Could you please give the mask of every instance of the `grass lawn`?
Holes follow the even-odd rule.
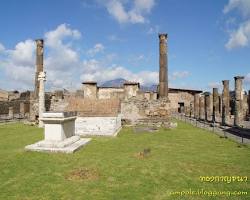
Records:
[[[178,199],[250,199],[250,187],[249,182],[202,182],[199,176],[246,176],[250,177],[250,148],[246,146],[241,146],[227,139],[221,138],[209,132],[178,121],[178,128],[174,130],[164,130],[154,133],[143,133],[137,134],[133,133],[132,128],[124,128],[116,138],[110,138],[96,137],[85,147],[73,154],[53,154],[33,152],[25,152],[24,147],[43,138],[42,129],[22,124],[0,125],[0,199],[41,200],[45,199],[58,200],[88,200],[102,199],[113,200],[126,200],[146,199],[150,200],[167,199],[171,200]],[[249,195],[229,196],[185,195],[171,194],[171,192],[187,191],[191,189],[193,191],[201,190],[210,192],[229,191],[247,191]],[[144,157],[138,153],[149,147],[151,152]]]

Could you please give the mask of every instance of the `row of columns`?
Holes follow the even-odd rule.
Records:
[[[25,103],[24,102],[20,102],[20,104],[19,115],[22,117],[26,116],[25,115]],[[8,117],[11,119],[15,118],[14,117],[14,107],[12,106],[10,106],[8,112]]]
[[[226,125],[229,124],[230,116],[230,97],[229,84],[229,80],[224,80],[222,81],[223,87],[222,96],[219,95],[218,88],[213,88],[213,93],[205,92],[203,95],[195,94],[194,99],[194,118],[209,121],[222,123],[222,125]],[[234,109],[234,123],[232,123],[236,126],[240,126],[243,119],[243,97],[242,82],[244,78],[243,76],[236,76],[235,78],[234,76],[235,83],[235,87],[234,106],[233,111]],[[250,113],[250,92],[249,90],[248,99],[248,113]]]

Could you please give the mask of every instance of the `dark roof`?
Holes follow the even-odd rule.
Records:
[[[170,93],[172,91],[181,91],[188,92],[197,93],[201,93],[204,91],[200,90],[188,89],[174,88],[169,88]]]
[[[82,84],[97,84],[97,82],[93,81],[84,81],[86,82],[82,82]]]

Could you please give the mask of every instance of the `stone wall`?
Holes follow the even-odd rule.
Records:
[[[184,103],[184,107],[189,108],[191,103],[193,106],[194,104],[194,95],[188,92],[183,92],[179,91],[181,92],[169,92],[168,96],[170,101],[171,109],[172,112],[176,113],[178,112],[179,104],[180,103]]]
[[[77,117],[75,124],[76,134],[77,135],[84,135],[82,136],[88,135],[92,135],[111,136],[115,136],[120,129],[121,127],[121,117],[119,114],[118,116],[110,117]]]
[[[124,88],[120,88],[104,87],[99,87],[98,89],[98,93],[97,95],[98,99],[109,99],[118,98],[122,96],[119,94],[124,93]]]
[[[8,92],[3,90],[0,90],[0,101],[8,101]]]
[[[161,100],[150,100],[148,101],[147,99],[139,100],[135,98],[130,98],[132,99],[122,101],[121,104],[121,111],[122,119],[127,120],[130,124],[135,124],[138,120],[148,118],[160,118],[168,120],[170,115],[170,102],[163,99]]]

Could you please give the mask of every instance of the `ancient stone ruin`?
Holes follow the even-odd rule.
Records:
[[[167,47],[168,35],[164,33],[158,35],[159,39],[159,83],[156,90],[146,91],[141,89],[140,83],[128,80],[122,86],[112,87],[99,86],[98,82],[88,81],[84,81],[81,89],[74,91],[61,90],[44,92],[45,76],[43,61],[44,40],[40,39],[36,40],[36,67],[34,91],[28,91],[20,93],[16,91],[11,92],[0,90],[0,118],[2,121],[21,120],[26,120],[32,122],[38,122],[40,127],[44,127],[42,117],[43,113],[48,112],[76,112],[75,130],[77,135],[100,135],[115,136],[119,131],[122,125],[136,125],[159,126],[170,127],[170,116],[175,113],[179,113],[196,119],[213,123],[219,123],[223,125],[237,126],[241,126],[244,121],[249,120],[250,112],[250,91],[247,95],[242,89],[242,81],[244,77],[240,76],[235,76],[235,87],[234,91],[229,91],[229,80],[222,80],[223,90],[220,95],[218,88],[213,88],[212,93],[199,90],[174,88],[168,88],[168,51]]]

